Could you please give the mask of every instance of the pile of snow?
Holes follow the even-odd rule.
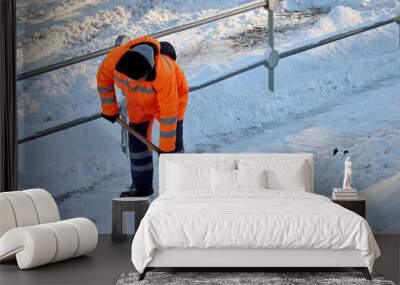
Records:
[[[79,0],[65,0],[61,1],[47,0],[18,0],[17,5],[17,22],[26,25],[32,25],[40,23],[44,21],[51,20],[55,20],[59,21],[65,19],[73,17],[78,16],[81,10],[86,8],[89,6],[97,5],[101,4],[104,0],[87,0],[83,1]],[[33,4],[36,7],[32,8]]]
[[[82,21],[71,21],[65,25],[55,25],[39,31],[34,32],[32,36],[18,43],[18,52],[19,54],[18,67],[21,68],[23,64],[28,64],[42,59],[44,55],[55,53],[62,53],[69,48],[78,45],[82,45],[94,39],[104,29],[117,24],[126,24],[130,16],[130,12],[119,6],[117,6],[111,10],[99,12],[95,15]]]

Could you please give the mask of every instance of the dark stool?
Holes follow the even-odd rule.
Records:
[[[150,202],[150,197],[121,197],[112,199],[112,241],[122,241],[126,239],[127,224],[125,212],[134,212],[135,216],[135,220],[134,233],[135,233],[139,225],[141,220],[144,216],[149,206]]]

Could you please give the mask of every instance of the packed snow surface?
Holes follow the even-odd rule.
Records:
[[[343,175],[344,150],[348,150],[353,162],[353,185],[367,201],[368,220],[375,232],[400,233],[400,189],[392,186],[399,182],[400,158],[400,63],[399,27],[394,23],[302,53],[282,59],[275,71],[275,93],[267,90],[267,69],[260,67],[190,94],[189,104],[185,119],[184,138],[187,152],[312,152],[315,160],[315,191],[330,196],[333,187],[340,187]],[[194,0],[143,1],[135,0],[94,0],[38,1],[18,0],[18,73],[22,72],[112,46],[117,36],[123,34],[133,37],[152,33],[218,13],[251,1],[231,0],[226,1]],[[63,217],[85,216],[95,220],[100,232],[107,233],[111,228],[111,199],[130,186],[129,159],[121,150],[120,128],[103,120],[91,122],[20,145],[20,188],[39,187],[47,189],[55,196]],[[179,63],[184,69],[191,86],[195,86],[218,76],[260,60],[264,55],[267,39],[267,12],[263,8],[162,38],[173,43],[177,50]],[[24,137],[40,130],[100,111],[95,76],[101,57],[18,82],[19,137]],[[280,52],[292,49],[346,31],[375,22],[388,19],[400,14],[400,3],[395,0],[372,1],[320,0],[310,1],[289,0],[281,2],[275,16],[275,47]],[[157,170],[158,162],[155,155],[155,187],[158,183]],[[331,155],[335,147],[339,149],[339,155]],[[153,132],[157,140],[158,129],[156,125]]]

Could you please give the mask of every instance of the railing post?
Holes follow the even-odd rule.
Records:
[[[270,56],[271,54],[274,50],[274,34],[273,29],[274,31],[273,23],[274,11],[276,8],[279,2],[278,0],[267,0],[268,20],[268,46]],[[276,65],[274,67],[271,63],[270,65],[270,60],[268,60],[267,69],[268,67],[268,87],[269,89],[273,94],[274,90],[274,69]],[[269,59],[271,57],[267,55]]]

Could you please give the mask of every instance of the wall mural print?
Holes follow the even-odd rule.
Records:
[[[223,81],[189,93],[189,101],[184,118],[184,144],[186,153],[312,153],[314,157],[314,188],[316,193],[331,197],[334,189],[350,185],[361,199],[366,199],[368,221],[375,233],[400,234],[400,67],[399,28],[398,23],[391,23],[350,37],[280,59],[274,71],[274,93],[268,89],[268,69],[263,65]],[[113,46],[118,36],[125,35],[132,39],[184,24],[250,2],[249,0],[205,1],[170,0],[166,1],[117,0],[113,1],[93,0],[80,1],[42,0],[17,0],[17,73],[21,74],[39,68]],[[125,132],[117,125],[101,118],[19,144],[19,188],[46,188],[55,198],[63,219],[84,216],[95,222],[100,233],[109,233],[111,229],[111,200],[131,186],[131,166]],[[268,11],[261,8],[215,22],[159,38],[171,43],[176,48],[177,62],[182,68],[190,86],[196,86],[264,59],[268,43]],[[101,112],[96,75],[104,57],[101,56],[23,80],[17,83],[19,138],[25,138],[39,131]],[[286,0],[279,3],[274,15],[274,48],[281,53],[363,26],[393,18],[400,13],[400,4],[398,0],[375,1],[308,1]],[[158,157],[153,153],[155,197],[158,191]],[[159,126],[156,121],[153,127],[153,144],[159,145]],[[117,102],[125,102],[124,93],[115,86]],[[345,173],[345,161],[350,156],[352,173]]]

